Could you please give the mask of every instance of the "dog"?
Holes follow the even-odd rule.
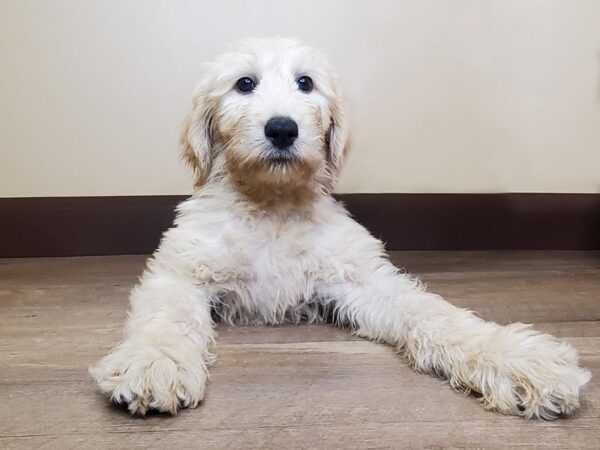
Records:
[[[323,54],[291,38],[262,39],[248,38],[209,66],[193,97],[192,110],[185,121],[180,143],[182,159],[193,169],[194,194],[178,206],[174,226],[166,231],[130,299],[130,310],[122,341],[90,371],[101,390],[117,403],[127,404],[131,414],[143,415],[150,409],[174,414],[181,408],[195,408],[204,397],[209,367],[215,357],[210,350],[215,339],[214,320],[247,325],[322,321],[328,316],[360,336],[397,347],[415,370],[440,375],[456,390],[478,392],[484,408],[528,418],[554,419],[571,413],[578,407],[580,390],[591,377],[589,371],[579,367],[577,353],[569,344],[519,323],[504,326],[482,320],[469,311],[455,307],[424,288],[417,279],[400,272],[386,257],[383,244],[349,216],[331,194],[350,147],[350,126],[337,78]]]

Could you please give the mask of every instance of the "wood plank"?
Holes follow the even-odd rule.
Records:
[[[488,434],[487,445],[514,444],[535,444],[535,433],[550,433],[558,442],[582,445],[591,438],[598,438],[597,424],[600,420],[600,360],[597,342],[586,345],[580,340],[579,345],[596,356],[584,359],[583,363],[591,368],[596,376],[586,391],[582,408],[574,419],[548,424],[501,416],[481,410],[475,398],[455,393],[438,378],[418,374],[409,369],[389,347],[369,342],[349,342],[306,344],[299,348],[297,344],[235,344],[223,346],[213,371],[207,398],[198,410],[181,412],[175,420],[158,414],[145,420],[130,418],[123,409],[114,408],[100,395],[81,367],[71,367],[75,377],[68,377],[55,366],[36,371],[40,376],[37,382],[20,383],[16,380],[4,385],[0,413],[4,419],[0,429],[1,436],[36,436],[40,439],[55,436],[77,437],[82,431],[93,442],[117,444],[119,438],[114,435],[149,433],[155,434],[171,433],[219,436],[237,430],[239,438],[247,431],[261,441],[263,433],[297,439],[301,430],[323,432],[328,428],[331,434],[326,442],[337,442],[348,431],[360,440],[381,438],[379,446],[392,445],[394,439],[403,436],[410,442],[441,444],[447,434],[452,435],[456,427],[461,430],[460,439],[481,439],[480,433]],[[577,439],[569,440],[552,432],[566,428],[579,434]],[[53,370],[55,379],[45,378],[48,369]],[[435,434],[419,441],[428,429]],[[402,435],[387,431],[392,428],[402,430]],[[371,435],[376,432],[386,432],[381,436]],[[538,447],[549,442],[541,440]]]
[[[531,323],[570,320],[600,320],[600,253],[594,252],[392,252],[392,259],[400,267],[420,276],[433,292],[439,293],[458,306],[471,309],[486,319],[503,323],[520,322]],[[50,314],[54,311],[53,323],[67,326],[72,316],[62,313],[72,307],[73,315],[81,310],[83,304],[94,309],[95,314],[105,313],[100,323],[112,320],[110,326],[118,326],[124,316],[128,293],[142,271],[145,258],[140,256],[114,256],[87,258],[55,258],[12,260],[0,260],[0,300],[4,308],[23,308],[12,313],[13,317],[20,313],[24,316],[18,326],[24,326],[40,311]],[[94,327],[98,323],[97,316],[90,322]],[[38,302],[40,295],[45,299],[42,305]]]
[[[457,417],[462,421],[481,420],[482,416],[499,423],[514,420],[482,411],[474,399],[452,392],[441,380],[415,373],[387,346],[370,342],[322,342],[308,343],[237,343],[218,345],[219,359],[212,371],[212,378],[206,403],[196,413],[201,414],[193,425],[181,420],[181,426],[196,430],[217,428],[219,423],[228,423],[227,427],[260,428],[267,417],[272,427],[293,423],[303,427],[315,427],[334,420],[339,423],[360,425],[365,417],[376,416],[376,422],[404,423],[409,422],[430,422],[448,423]],[[51,354],[34,349],[31,354],[39,353],[42,357],[35,363],[19,361],[5,364],[0,372],[8,397],[1,402],[0,411],[4,417],[26,405],[35,405],[36,422],[13,416],[1,433],[29,435],[60,429],[62,433],[75,435],[82,426],[88,431],[97,428],[99,433],[107,426],[120,426],[123,419],[133,427],[132,433],[139,431],[136,421],[123,416],[122,411],[109,407],[104,398],[96,393],[94,385],[85,372],[85,366],[103,354],[103,349],[85,350],[83,355],[74,352]],[[585,402],[580,414],[588,418],[600,418],[599,378],[600,372],[600,329],[592,323],[586,323],[586,334],[593,334],[595,338],[576,338],[571,340],[581,351],[584,364],[592,369],[595,377],[586,391]],[[292,328],[322,329],[322,340],[338,332],[329,326],[300,326]],[[290,327],[267,328],[273,342]],[[67,411],[60,411],[65,423],[56,423],[55,407],[67,403]],[[297,412],[311,410],[311,414],[298,424]],[[232,332],[240,330],[251,332],[260,328],[234,328]],[[83,425],[78,418],[83,410],[87,416]],[[163,430],[161,421],[154,423],[159,427],[152,432]],[[189,412],[183,412],[180,417],[188,417]],[[112,421],[116,412],[117,422]],[[236,405],[232,412],[231,402]]]

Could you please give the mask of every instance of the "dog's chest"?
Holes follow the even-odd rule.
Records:
[[[276,289],[280,290],[301,289],[307,278],[313,270],[315,264],[314,243],[314,228],[308,225],[282,222],[283,223],[269,223],[255,230],[255,239],[249,241],[242,248],[243,258],[246,269],[251,276],[246,282],[247,287],[259,289],[263,291]]]
[[[231,223],[223,229],[223,241],[226,257],[224,268],[223,298],[239,308],[266,311],[275,308],[288,308],[309,299],[312,295],[312,279],[318,270],[319,258],[315,249],[315,237],[319,230],[314,224],[289,221],[266,220],[258,224],[239,224]]]

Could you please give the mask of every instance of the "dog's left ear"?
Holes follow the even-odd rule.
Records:
[[[350,149],[351,141],[349,121],[343,99],[339,93],[332,102],[331,107],[331,123],[327,134],[328,156],[330,165],[335,175],[337,175],[341,169],[345,159]]]
[[[213,159],[214,112],[215,107],[209,99],[209,93],[207,87],[208,83],[206,82],[199,86],[192,100],[193,105],[192,110],[188,115],[184,122],[181,133],[180,140],[180,155],[182,160],[192,168],[194,177],[194,189],[201,187],[207,181],[212,167]]]

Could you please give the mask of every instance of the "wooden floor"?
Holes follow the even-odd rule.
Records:
[[[485,318],[504,323],[518,321],[538,323],[537,328],[569,340],[580,352],[583,365],[591,369],[594,377],[583,393],[582,408],[574,417],[549,423],[502,416],[482,410],[474,397],[457,394],[436,377],[415,374],[390,347],[358,339],[331,326],[289,326],[277,328],[219,328],[218,360],[212,370],[207,397],[199,409],[183,411],[175,418],[155,414],[144,419],[132,418],[122,409],[112,406],[99,394],[87,373],[87,366],[105,354],[119,338],[126,311],[128,292],[143,268],[144,257],[138,256],[0,260],[0,448],[216,448],[220,449],[411,448],[600,448],[600,253],[577,252],[414,252],[393,254],[395,263],[411,272],[421,274],[431,289],[458,305],[471,308]]]

